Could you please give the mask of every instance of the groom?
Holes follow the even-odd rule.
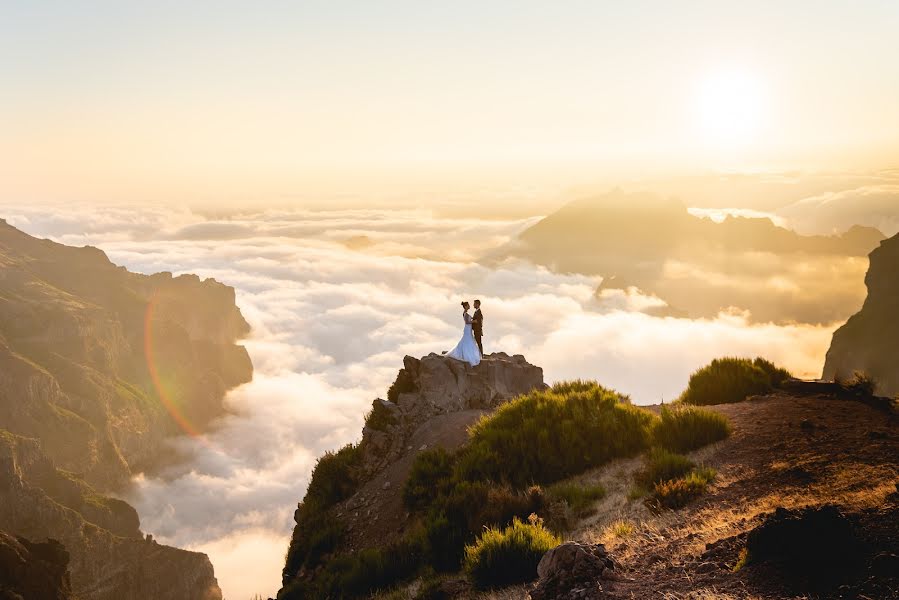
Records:
[[[483,315],[480,309],[481,302],[477,298],[474,302],[475,311],[472,317],[472,331],[481,355],[483,357],[482,335],[483,333]]]

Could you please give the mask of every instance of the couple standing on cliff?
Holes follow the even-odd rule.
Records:
[[[477,366],[481,361],[483,354],[482,338],[483,330],[483,315],[480,308],[481,302],[477,298],[474,302],[475,311],[473,316],[469,314],[470,304],[466,301],[462,301],[464,326],[462,337],[456,347],[446,355],[452,358],[467,362],[473,366]]]

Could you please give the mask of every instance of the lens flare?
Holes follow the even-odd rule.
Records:
[[[189,421],[183,414],[164,386],[154,354],[153,322],[159,299],[158,294],[154,293],[147,305],[144,327],[144,350],[148,369],[152,382],[160,401],[181,429],[189,436],[203,440],[203,436]]]

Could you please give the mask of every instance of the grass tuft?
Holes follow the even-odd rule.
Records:
[[[706,492],[708,486],[717,474],[712,468],[701,468],[689,473],[684,477],[658,483],[654,486],[652,495],[649,500],[650,505],[658,509],[668,509],[675,510],[681,508]]]
[[[550,500],[563,500],[577,517],[583,517],[593,513],[593,505],[606,495],[606,489],[601,485],[584,485],[572,482],[555,484],[547,489],[546,493]]]
[[[638,484],[646,488],[651,488],[658,484],[682,477],[692,471],[696,465],[686,457],[661,448],[654,448],[644,457],[644,466],[636,475],[636,480]]]

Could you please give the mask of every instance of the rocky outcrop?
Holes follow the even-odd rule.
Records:
[[[539,562],[537,569],[539,581],[530,594],[531,600],[590,600],[605,598],[600,580],[614,578],[615,564],[602,544],[587,544],[573,541],[564,543],[548,551]]]
[[[365,548],[381,548],[401,538],[413,524],[402,498],[403,488],[416,457],[423,451],[436,448],[455,450],[468,440],[468,428],[485,414],[517,396],[545,387],[542,369],[531,364],[521,355],[510,356],[501,352],[487,355],[477,367],[441,355],[431,354],[420,359],[407,356],[385,399],[377,398],[366,420],[361,443],[340,450],[341,460],[331,453],[326,468],[316,468],[310,488],[326,486],[318,478],[340,481],[343,486],[335,501],[324,506],[307,496],[298,506],[294,516],[296,522],[283,572],[283,586],[278,598],[316,597],[309,592],[298,591],[314,585],[328,561]],[[311,553],[316,555],[315,561],[306,560]]]
[[[130,272],[111,263],[103,252],[92,247],[74,248],[29,236],[0,220],[0,529],[33,540],[58,539],[71,556],[70,567],[73,592],[82,600],[124,598],[217,599],[221,597],[208,557],[156,544],[143,538],[136,512],[127,503],[104,494],[122,489],[134,474],[159,468],[177,459],[165,441],[172,436],[202,432],[224,411],[223,400],[227,390],[251,379],[253,369],[245,348],[234,343],[250,330],[235,304],[235,290],[211,279],[165,273],[147,276]]]
[[[206,555],[160,545],[142,536],[135,511],[124,502],[98,494],[95,490],[72,474],[57,470],[42,451],[37,440],[17,436],[0,430],[0,526],[32,540],[57,539],[62,545],[71,574],[71,589],[74,597],[85,599],[116,600],[123,598],[154,598],[174,600],[221,600],[221,595],[211,565]]]
[[[68,553],[58,541],[54,540],[38,543],[32,542],[20,536],[16,536],[0,531],[0,600],[74,600],[67,570],[69,559]]]
[[[363,431],[362,449],[367,472],[373,473],[394,461],[407,449],[407,442],[423,423],[439,415],[469,410],[490,410],[516,396],[544,387],[542,368],[529,364],[523,355],[510,356],[502,352],[487,355],[480,364],[474,367],[464,362],[433,353],[420,359],[409,356],[404,357],[404,365],[388,393],[389,400],[377,399],[373,402],[373,414],[383,418],[370,419]]]
[[[877,393],[892,396],[899,394],[899,292],[899,234],[885,241],[870,254],[870,266],[865,280],[868,290],[868,295],[861,310],[835,332],[826,359],[823,374],[824,379],[849,378],[858,370],[873,377],[878,385]]]

